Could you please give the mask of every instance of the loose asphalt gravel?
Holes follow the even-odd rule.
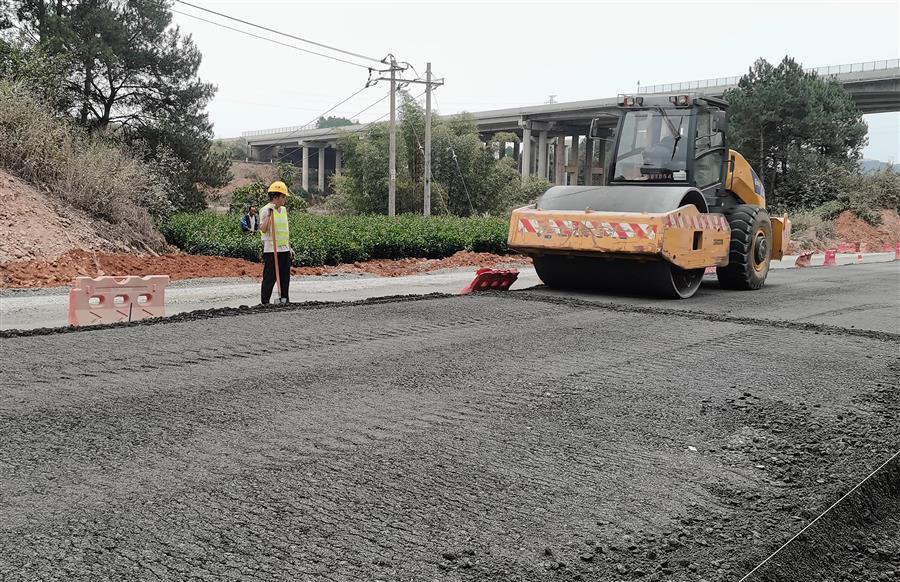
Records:
[[[462,297],[440,296],[250,310],[228,309],[109,329],[60,333],[0,334],[0,580],[618,580],[737,581],[900,449],[900,269],[896,263],[779,272],[772,285],[756,293],[724,292],[709,284],[693,300],[676,302],[531,290]],[[900,456],[885,466],[748,579],[755,581],[896,580],[900,575]]]

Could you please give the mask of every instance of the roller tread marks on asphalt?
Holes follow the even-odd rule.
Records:
[[[19,340],[29,351],[57,343],[63,368],[41,370],[25,357],[13,374],[36,368],[45,381],[29,396],[32,407],[5,401],[0,427],[31,425],[29,433],[0,431],[5,446],[43,453],[21,460],[6,495],[25,501],[45,470],[65,475],[57,501],[83,499],[69,521],[69,504],[44,506],[42,518],[64,532],[106,531],[143,541],[143,547],[111,538],[81,550],[99,568],[118,563],[127,572],[176,576],[179,568],[218,578],[231,568],[249,578],[267,579],[265,564],[286,576],[343,579],[336,572],[386,578],[451,576],[466,579],[506,579],[504,569],[530,579],[545,579],[549,562],[568,561],[568,571],[609,572],[618,560],[630,571],[643,566],[624,546],[584,561],[563,540],[586,547],[584,534],[605,539],[652,530],[674,565],[690,544],[690,562],[705,565],[767,545],[749,532],[787,533],[793,525],[761,515],[738,529],[705,533],[706,523],[756,506],[797,504],[796,497],[778,500],[770,491],[754,493],[759,471],[805,480],[804,496],[815,498],[822,486],[813,479],[852,472],[858,465],[846,447],[864,447],[881,431],[897,433],[888,420],[897,412],[895,396],[879,391],[898,374],[882,364],[890,346],[859,337],[817,337],[818,349],[854,363],[853,376],[865,382],[857,394],[832,394],[837,404],[855,412],[833,431],[812,405],[797,406],[798,396],[816,394],[823,375],[808,379],[803,362],[790,362],[810,332],[681,318],[674,329],[665,319],[572,305],[501,301],[490,297],[391,307],[375,328],[341,331],[373,308],[360,307],[324,329],[308,313],[260,315],[261,327],[231,319]],[[723,384],[717,346],[732,345],[738,353],[754,348],[772,367],[733,375]],[[777,452],[794,466],[811,456],[838,455],[838,461],[808,476],[770,462],[765,445],[800,447]],[[94,356],[118,346],[118,354],[81,377],[73,375],[89,361],[72,348],[92,340]],[[109,478],[92,484],[104,490],[116,483],[102,509],[83,515],[93,494],[83,488],[99,471]],[[305,381],[247,383],[248,378],[280,368]],[[291,339],[276,355],[257,328],[271,325],[272,332]],[[145,353],[121,340],[135,332],[158,343]],[[207,563],[200,555],[229,551],[233,565]],[[691,523],[665,528],[653,515],[682,516]],[[135,508],[121,496],[131,490],[154,503]],[[689,437],[695,433],[728,447],[720,453]],[[34,543],[52,556],[58,542],[39,538]],[[640,399],[652,399],[663,416],[649,416]],[[849,432],[857,442],[841,447],[836,440]],[[73,427],[71,420],[92,417],[92,426]],[[553,545],[556,558],[541,557],[542,547]],[[13,526],[26,527],[21,520],[0,510]],[[677,547],[661,539],[673,528]],[[689,411],[710,394],[697,417]],[[26,396],[22,390],[3,393],[14,400]],[[859,435],[859,417],[873,432]],[[195,349],[198,335],[213,347]],[[638,478],[629,490],[617,481]],[[763,393],[755,386],[770,386],[778,393]],[[630,331],[629,342],[612,339]],[[665,474],[643,482],[639,475]],[[57,372],[73,378],[59,383]],[[142,519],[123,522],[122,514]],[[64,459],[50,452],[66,449]]]

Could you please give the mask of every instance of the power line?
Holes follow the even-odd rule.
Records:
[[[217,98],[216,101],[222,103],[228,103],[241,105],[252,106],[269,109],[286,109],[299,111],[303,112],[316,111],[318,112],[321,105],[309,106],[305,107],[301,106],[286,105],[282,103],[265,102],[249,101],[237,99]]]
[[[413,126],[414,135],[419,149],[424,157],[425,149],[422,143],[419,139],[417,129]],[[450,215],[449,210],[446,202],[439,192],[437,198],[444,206],[445,214]]]
[[[388,96],[389,95],[385,95],[362,110],[351,116],[350,117],[351,120],[361,114],[378,104],[385,100]],[[286,152],[280,156],[275,160],[278,161],[290,155],[292,153],[290,152]],[[336,106],[322,114],[318,117],[315,119],[317,119],[334,110],[337,106]],[[294,130],[296,132],[301,131],[303,130]],[[350,99],[348,97],[348,99],[343,102],[345,102]],[[357,92],[357,93],[352,96],[354,96],[360,92]],[[287,137],[290,137],[290,133],[289,136]],[[383,115],[382,118],[384,117]],[[312,123],[311,121],[310,124]]]
[[[386,113],[380,117],[370,122],[369,123],[369,124],[376,123],[382,120],[390,115],[390,111]],[[417,96],[413,98],[413,100],[417,100],[423,96],[424,96],[425,92],[424,91]],[[360,112],[355,115],[354,116],[358,115],[363,112]],[[371,107],[371,106],[367,108],[365,109],[367,109]],[[383,97],[382,100],[384,99]],[[364,112],[365,110],[362,111]]]
[[[452,138],[447,142],[450,144],[450,148],[452,155],[454,161],[461,181],[463,185],[470,209],[471,214],[475,215],[474,207],[462,172],[458,160],[457,155],[453,147]]]
[[[342,105],[366,90],[369,86],[365,86],[322,113],[318,115],[305,125],[310,125],[325,115],[333,111]],[[297,134],[299,131],[303,131],[304,126],[299,126],[301,127],[292,131],[282,139],[287,139]],[[279,161],[290,154],[286,153],[279,157],[276,161]]]
[[[900,451],[897,451],[888,459],[874,470],[840,498],[793,536],[743,577],[738,582],[743,582],[747,579],[772,558],[780,552],[820,519],[824,516],[884,467],[900,455]]]
[[[452,141],[452,136],[449,136],[448,141],[452,155],[454,161],[467,198],[471,214],[475,215],[474,207],[460,166],[458,160]],[[440,107],[435,94],[435,104],[440,111]]]
[[[350,118],[356,117],[381,102],[388,98],[391,95],[387,94],[364,109],[357,113]],[[409,85],[409,82],[405,82],[400,78],[397,82],[398,87],[398,91]],[[413,99],[415,100],[421,97],[425,93],[423,92]],[[378,119],[379,120],[389,115],[388,113]],[[412,81],[420,80],[418,78]]]
[[[315,118],[317,119],[332,111],[344,103],[348,101],[369,87],[363,87],[363,88]],[[389,96],[385,95],[350,117],[350,119],[357,117],[383,101]],[[368,124],[373,124],[382,120],[390,114],[390,111],[372,121]],[[294,152],[286,152],[274,160],[276,162],[280,161]],[[282,139],[287,139],[303,129],[299,129],[293,131],[284,138]],[[426,93],[422,91],[422,93],[412,99],[416,100],[422,97]]]
[[[421,141],[419,139],[417,129],[413,126],[413,133],[420,151],[424,152],[424,148]],[[446,214],[450,215],[449,209],[447,203],[442,196],[438,192],[438,199],[442,204],[444,208]],[[412,97],[413,101],[417,101],[423,96],[427,93],[428,89],[427,89],[415,97]],[[389,112],[374,120],[369,124],[375,123],[383,119],[391,113]],[[414,80],[416,81],[421,79],[421,76],[419,76]],[[470,209],[471,207],[471,199],[469,199]],[[457,168],[459,172],[458,161],[457,163]],[[465,187],[464,178],[463,183]],[[467,198],[468,196],[468,190],[467,193]]]
[[[326,114],[331,112],[338,107],[360,93],[368,87],[363,87],[363,88],[330,109],[317,116],[315,120],[309,122],[308,125]],[[349,117],[351,119],[357,117],[383,101],[389,96],[385,95],[380,98],[363,109]],[[288,156],[292,152],[286,152],[277,158],[276,162]],[[291,137],[303,129],[296,129],[285,137]],[[388,113],[369,123],[373,123],[379,121],[388,115]]]
[[[183,0],[173,0],[176,2],[212,14],[250,26],[264,30],[303,42],[348,55],[382,64],[382,60],[357,53],[314,41],[270,28],[244,20],[187,2]]]
[[[445,214],[450,215],[449,209],[447,203],[442,196],[438,192],[438,199],[442,204],[445,210]],[[420,140],[419,140],[417,131],[415,127],[413,127],[413,133],[419,148],[424,154],[424,148]],[[376,119],[368,123],[376,123],[391,114],[389,112]],[[428,89],[427,89],[415,97],[411,98],[416,101],[427,93]],[[469,201],[471,208],[471,198]],[[458,163],[457,166],[458,169]],[[468,197],[468,191],[467,194]]]
[[[351,65],[365,69],[370,69],[365,65],[349,61],[341,58],[307,49],[249,32],[207,19],[201,17],[177,10],[171,8],[171,12],[236,32],[255,38],[263,40],[300,51]]]
[[[376,105],[387,99],[389,95],[386,94],[365,108],[350,117],[351,120],[356,117],[367,111]]]

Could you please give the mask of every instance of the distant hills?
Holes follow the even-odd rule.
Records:
[[[888,168],[891,164],[883,161],[870,159],[864,159],[859,162],[860,170],[866,173],[875,172]],[[895,173],[897,171],[897,167],[895,165],[894,169]]]

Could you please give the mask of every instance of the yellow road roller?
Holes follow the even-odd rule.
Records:
[[[788,216],[772,217],[767,213],[764,187],[747,160],[727,144],[727,102],[710,96],[668,95],[618,96],[618,126],[605,130],[600,117],[592,121],[589,138],[613,142],[602,186],[552,186],[535,203],[512,211],[507,242],[512,250],[531,256],[539,278],[549,287],[593,289],[681,298],[694,296],[708,267],[714,267],[721,287],[749,291],[763,287],[772,260],[781,260],[791,236]]]

